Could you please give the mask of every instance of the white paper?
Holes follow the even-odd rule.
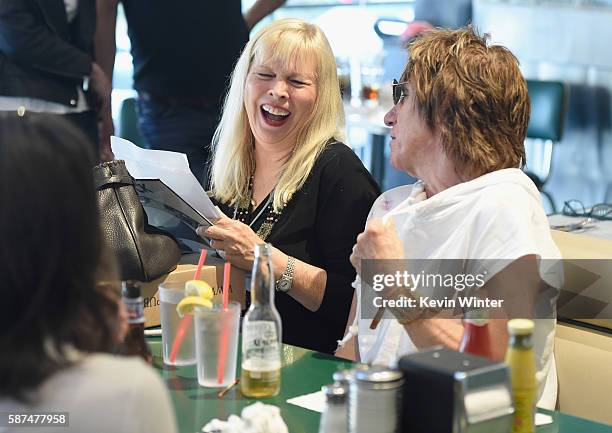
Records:
[[[309,410],[321,413],[324,411],[326,400],[323,391],[318,391],[313,393],[307,394],[289,399],[286,402]]]
[[[188,160],[185,154],[175,152],[140,148],[129,141],[119,137],[111,136],[111,146],[116,158],[124,160],[128,170],[134,179],[160,179],[189,205],[201,215],[214,222],[222,216],[217,207],[213,204],[204,190],[189,168]]]
[[[551,416],[541,413],[536,413],[535,420],[536,427],[537,426],[549,424],[553,423],[553,419]]]
[[[473,390],[466,395],[464,402],[466,411],[469,415],[470,421],[473,420],[470,418],[478,419],[486,416],[489,412],[499,411],[500,409],[507,408],[512,406],[512,397],[505,385],[499,383],[499,385],[488,388]]]

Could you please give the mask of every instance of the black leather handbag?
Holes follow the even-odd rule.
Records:
[[[133,179],[122,160],[116,160],[96,165],[93,170],[100,216],[100,224],[108,249],[115,257],[122,280],[132,279],[146,282],[151,281],[175,269],[180,259],[181,254],[178,244],[169,233],[148,224],[147,217],[136,191]]]

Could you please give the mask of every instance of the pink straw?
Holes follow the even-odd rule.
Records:
[[[192,320],[192,315],[185,315],[178,326],[175,338],[170,355],[169,359],[172,364],[174,364],[179,350],[181,346],[188,328],[191,324]],[[202,249],[196,270],[194,276],[194,280],[199,280],[200,278],[202,268],[206,259],[207,253],[207,249]]]
[[[222,311],[226,314],[224,316],[222,332],[218,357],[217,374],[217,379],[218,385],[222,383],[224,374],[227,355],[229,334],[229,322],[227,319],[229,314],[227,311],[229,303],[230,282],[231,264],[227,261],[224,265],[223,292],[223,307]]]
[[[199,280],[200,278],[201,270],[203,266],[206,259],[207,254],[207,250],[202,248],[200,257],[197,266],[194,276],[194,280]]]
[[[229,300],[229,289],[230,283],[231,265],[228,261],[224,265],[224,270],[223,293],[223,308],[226,309],[228,308]]]

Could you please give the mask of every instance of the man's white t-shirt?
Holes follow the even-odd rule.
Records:
[[[548,261],[561,259],[561,255],[551,236],[548,223],[538,190],[528,177],[520,169],[504,169],[487,174],[471,181],[458,184],[427,199],[422,182],[399,187],[386,192],[377,199],[367,220],[375,218],[392,219],[404,246],[405,259],[506,259],[513,260],[528,255],[536,255]],[[357,311],[358,338],[360,357],[363,362],[391,365],[395,365],[401,356],[418,350],[403,327],[387,308],[382,320],[374,330],[370,329],[371,319],[360,319],[361,280],[358,276],[354,284],[358,298]],[[554,409],[557,391],[553,351],[555,319],[537,319],[534,340],[541,399],[538,406]],[[540,273],[544,279],[547,271],[541,268]],[[499,270],[490,273],[489,277],[493,276]],[[556,312],[552,311],[552,317],[556,316]]]

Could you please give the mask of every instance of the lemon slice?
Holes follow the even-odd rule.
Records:
[[[178,304],[176,308],[177,314],[182,318],[186,314],[193,314],[194,307],[198,306],[210,308],[213,306],[212,302],[208,299],[203,298],[199,296],[187,296],[181,300]]]
[[[213,290],[211,286],[207,282],[200,280],[190,280],[185,283],[185,292],[186,296],[198,296],[210,300],[213,298]]]

